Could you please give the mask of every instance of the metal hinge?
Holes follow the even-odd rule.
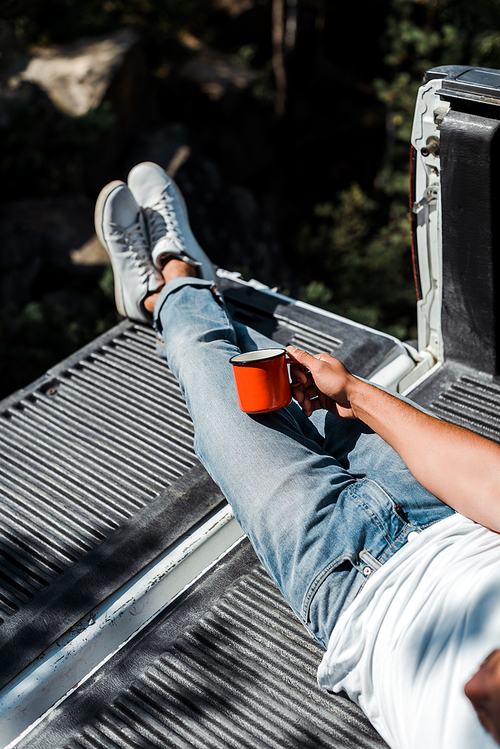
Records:
[[[425,191],[423,197],[420,201],[413,204],[412,209],[412,213],[417,213],[420,209],[426,205],[436,202],[438,198],[439,194],[439,183],[435,183],[428,186]]]

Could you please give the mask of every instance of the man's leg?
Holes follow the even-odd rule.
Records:
[[[145,183],[150,186],[158,180],[162,196],[145,215],[127,185],[115,182],[102,190],[96,205],[96,229],[111,258],[114,272],[117,303],[120,311],[134,319],[147,322],[156,303],[159,327],[163,329],[170,367],[179,379],[195,424],[197,452],[209,471],[221,486],[269,572],[279,585],[292,606],[325,645],[337,610],[353,598],[361,583],[353,566],[342,576],[328,576],[336,585],[333,605],[313,616],[309,615],[309,602],[339,555],[336,546],[343,551],[346,545],[335,530],[340,512],[329,513],[328,506],[335,508],[342,489],[353,481],[300,427],[302,421],[313,435],[315,431],[297,407],[266,415],[250,417],[239,410],[229,357],[239,350],[237,334],[224,308],[216,299],[211,289],[212,282],[195,278],[198,269],[208,262],[197,246],[191,248],[185,218],[179,222],[171,215],[182,208],[182,203],[168,177],[146,165],[144,170],[134,170],[135,175],[145,172]],[[163,255],[165,244],[158,240],[154,250],[160,247],[156,270],[147,251],[148,240],[162,221],[165,226],[168,256]],[[240,326],[240,344],[259,347],[258,337]],[[167,286],[158,294],[157,270],[161,271]],[[187,252],[193,249],[194,260]]]
[[[382,438],[361,422],[357,420],[347,420],[323,411],[315,411],[311,418],[320,433],[324,438],[321,444],[326,451],[332,453],[343,467],[356,479],[367,479],[377,484],[391,499],[398,512],[418,529],[422,530],[427,526],[454,513],[452,509],[434,496],[417,481],[399,456]]]
[[[157,325],[164,338],[169,366],[179,382],[195,427],[195,450],[200,460],[223,491],[259,557],[295,611],[309,626],[317,638],[325,643],[332,625],[323,620],[323,612],[313,621],[309,620],[309,603],[327,568],[344,553],[345,541],[337,532],[342,526],[343,502],[338,499],[353,480],[331,455],[327,454],[314,439],[316,431],[296,405],[272,413],[250,416],[239,409],[230,358],[240,351],[238,337],[224,306],[215,298],[209,282],[198,280],[174,279],[165,286],[156,304]],[[329,613],[330,618],[353,598],[363,581],[352,566],[337,581],[334,603]]]
[[[382,563],[406,543],[409,533],[439,519],[442,505],[416,482],[394,451],[359,422],[321,417],[309,421],[296,404],[272,413],[253,416],[240,412],[229,359],[244,347],[256,348],[257,340],[251,330],[239,337],[223,305],[215,297],[209,282],[197,279],[175,278],[168,281],[156,303],[157,326],[164,337],[169,364],[180,383],[195,426],[195,448],[199,458],[224,493],[264,565],[294,609],[324,645],[341,611],[350,603],[369,575]],[[396,491],[396,479],[403,481],[405,498],[425,510],[408,522],[397,498],[387,492],[388,485]],[[263,338],[259,344],[270,344]]]
[[[352,600],[372,570],[360,554],[367,549],[375,558],[392,553],[405,542],[409,527],[394,510],[394,503],[376,482],[360,479],[348,472],[362,428],[359,424],[342,420],[327,425],[324,436],[295,404],[276,412],[252,417],[239,411],[229,358],[240,350],[270,345],[264,338],[241,326],[234,327],[223,306],[215,298],[209,282],[194,278],[196,268],[209,262],[197,245],[190,259],[190,242],[186,240],[186,218],[177,223],[170,208],[181,203],[177,196],[171,200],[172,184],[167,175],[161,185],[163,200],[169,199],[169,206],[155,205],[149,218],[149,235],[160,219],[167,225],[168,255],[158,254],[158,259],[169,260],[162,273],[167,285],[160,294],[151,292],[142,279],[154,273],[154,267],[137,249],[142,241],[141,224],[136,215],[137,204],[131,203],[125,212],[117,191],[107,192],[95,217],[113,261],[116,283],[125,286],[133,307],[150,314],[156,302],[157,323],[164,335],[169,363],[180,382],[195,424],[197,454],[228,498],[266,568],[282,590],[296,612],[324,645],[341,610]],[[146,165],[149,179],[161,177],[161,172]],[[134,223],[133,246],[124,227]],[[118,192],[127,193],[122,184]]]

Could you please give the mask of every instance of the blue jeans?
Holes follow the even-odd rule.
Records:
[[[230,360],[234,354],[278,345],[262,335],[231,320],[217,292],[209,281],[182,278],[171,281],[162,290],[155,309],[156,327],[163,339],[170,369],[178,379],[195,427],[195,453],[223,492],[262,563],[295,612],[324,647],[342,610],[350,604],[369,576],[406,543],[409,532],[417,532],[454,512],[419,485],[394,450],[360,421],[343,419],[319,410],[308,420],[296,403],[272,413],[251,416],[239,410]]]

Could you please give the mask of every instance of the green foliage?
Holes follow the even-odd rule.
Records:
[[[389,212],[389,220],[380,227],[379,206],[355,183],[340,193],[336,204],[329,203],[316,206],[316,223],[303,227],[299,240],[299,249],[305,271],[314,278],[301,289],[301,299],[362,323],[385,331],[402,338],[414,337],[414,315],[415,295],[410,265],[408,261],[410,249],[410,231],[407,213],[396,200]]]
[[[0,79],[0,97],[2,101],[2,116],[0,126],[0,157],[3,189],[9,200],[29,196],[61,194],[69,190],[95,192],[100,168],[105,176],[110,152],[113,148],[106,136],[116,133],[116,119],[109,101],[103,102],[98,108],[81,117],[68,117],[54,108],[43,92],[24,82],[16,92],[11,93],[7,81],[12,72],[0,53],[0,67],[4,65],[5,80]],[[45,0],[41,3],[30,0],[2,0],[0,15],[0,37],[12,31],[19,45],[18,58],[30,54],[30,45],[43,46],[71,42],[77,39],[114,33],[121,28],[133,29],[140,34],[151,70],[160,69],[168,62],[185,60],[191,53],[179,41],[179,33],[186,28],[197,30],[202,27],[211,8],[210,0],[75,0]]]
[[[481,0],[475,4],[467,0],[390,0],[390,10],[383,42],[384,61],[387,67],[387,75],[375,79],[373,83],[378,96],[385,104],[388,114],[387,119],[388,137],[393,147],[389,156],[392,169],[406,168],[407,151],[410,140],[413,113],[417,91],[426,70],[440,65],[476,65],[485,67],[500,68],[500,30],[498,26],[500,0]]]
[[[40,107],[28,95],[24,100],[20,98],[10,113],[9,127],[3,130],[0,140],[0,155],[2,178],[1,195],[10,200],[35,195],[43,196],[60,194],[70,190],[83,191],[92,180],[92,175],[104,137],[112,132],[115,124],[115,116],[108,101],[104,101],[98,108],[81,117],[72,117],[56,112],[52,107],[46,106],[46,116],[40,116]]]
[[[425,70],[442,65],[461,64],[500,68],[500,0],[481,0],[473,4],[469,0],[389,0],[386,27],[381,50],[386,68],[384,75],[375,77],[372,83],[374,90],[386,109],[386,145],[378,173],[368,191],[364,193],[357,184],[339,193],[335,202],[317,205],[315,209],[316,216],[302,228],[299,245],[300,256],[307,261],[308,273],[313,279],[302,287],[301,295],[305,300],[404,338],[414,338],[415,299],[411,274],[410,231],[408,212],[408,161],[413,114],[418,89]]]
[[[214,0],[0,0],[0,33],[9,25],[24,52],[33,44],[50,45],[131,28],[141,34],[157,96],[154,116],[169,121],[185,118],[212,159],[222,154],[226,165],[244,164],[250,176],[248,185],[285,225],[278,230],[291,267],[302,282],[301,295],[305,300],[403,338],[414,337],[415,305],[411,265],[408,208],[408,158],[415,98],[424,71],[442,64],[470,64],[500,69],[500,0],[378,0],[363,9],[321,0],[300,0],[296,44],[285,56],[289,86],[287,112],[279,124],[273,120],[275,92],[271,37],[271,0],[261,0],[235,20],[214,11]],[[117,130],[109,104],[79,119],[56,114],[29,94],[12,110],[6,89],[1,140],[2,183],[10,199],[80,190],[92,195],[108,137]],[[13,389],[19,371],[32,378],[116,320],[112,307],[112,278],[107,274],[107,297],[101,288],[76,310],[56,309],[40,302],[6,311],[0,315],[0,371]],[[225,101],[198,106],[187,90],[173,102],[168,84],[169,72],[191,52],[180,41],[185,30],[226,55],[233,64],[259,70],[261,74],[244,101],[231,109]],[[255,171],[247,165],[255,150],[273,152]],[[364,135],[375,145],[369,166],[365,164],[366,144],[359,142]],[[349,36],[355,21],[356,49]],[[30,351],[36,365],[29,372]],[[365,117],[374,127],[359,124]],[[233,109],[241,119],[230,120]],[[332,104],[337,120],[330,120]],[[251,100],[254,110],[244,109]]]
[[[243,68],[250,69],[256,54],[257,48],[255,44],[245,44],[240,47],[233,53],[229,56],[229,60],[232,64]]]

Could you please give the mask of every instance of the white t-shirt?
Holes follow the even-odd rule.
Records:
[[[463,687],[489,653],[500,646],[500,536],[459,515],[454,515],[426,529],[402,548],[370,578],[355,600],[340,618],[331,635],[327,651],[318,669],[319,685],[335,692],[343,690],[361,707],[371,722],[392,749],[491,749],[499,747],[481,726],[472,707],[463,692]]]

